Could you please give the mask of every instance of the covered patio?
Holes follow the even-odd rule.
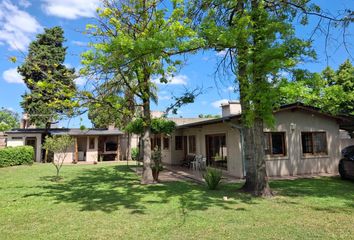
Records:
[[[59,132],[58,131],[51,133],[54,135],[62,135],[66,134],[74,138],[74,145],[71,150],[71,154],[68,154],[64,162],[72,162],[74,163],[83,162],[113,161],[122,159],[122,155],[124,155],[125,148],[125,134],[117,129],[89,129],[85,130],[73,129],[66,129]]]

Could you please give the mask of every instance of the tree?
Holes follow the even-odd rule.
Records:
[[[215,0],[207,1],[201,0],[193,2],[190,12],[194,17],[196,26],[200,29],[200,34],[208,41],[208,46],[218,51],[225,50],[227,54],[218,65],[235,75],[235,82],[238,86],[242,111],[243,136],[245,144],[246,181],[243,187],[244,190],[258,196],[268,196],[273,194],[269,187],[264,156],[264,140],[263,131],[264,125],[273,126],[274,120],[272,112],[277,100],[275,88],[281,71],[291,71],[306,56],[314,57],[315,53],[311,48],[311,41],[304,41],[295,36],[294,21],[299,15],[303,24],[308,24],[308,15],[323,17],[319,7],[304,0],[290,0],[286,1],[268,0]],[[329,17],[330,21],[335,21],[339,27],[342,22],[346,27],[352,19],[349,11],[349,17],[339,20]]]
[[[73,146],[74,142],[73,138],[68,135],[64,135],[60,136],[55,135],[51,137],[46,136],[43,146],[43,148],[47,150],[48,151],[55,153],[54,160],[53,158],[52,164],[55,166],[56,170],[56,180],[59,180],[59,176],[61,168],[68,153],[68,150]]]
[[[1,108],[0,111],[0,132],[2,131],[6,131],[10,130],[14,128],[18,128],[19,126],[19,116],[17,113],[10,110],[9,109]]]
[[[320,108],[322,111],[336,115],[343,114],[354,115],[354,68],[348,59],[335,71],[329,67],[323,70],[321,73],[299,72],[293,81],[289,82],[286,78],[279,84],[280,104],[284,104],[296,102],[302,102],[302,103]]]
[[[153,183],[151,167],[151,145],[150,141],[151,127],[151,101],[157,101],[156,86],[152,79],[158,77],[161,83],[167,83],[169,76],[173,75],[182,62],[171,56],[198,49],[203,43],[189,26],[191,21],[185,15],[183,1],[177,0],[172,1],[172,9],[168,9],[162,0],[137,0],[125,1],[103,0],[103,9],[99,9],[99,25],[88,25],[88,34],[96,38],[92,45],[92,49],[82,55],[85,68],[81,71],[88,75],[92,75],[102,81],[107,80],[114,81],[116,85],[122,87],[137,101],[136,105],[142,107],[143,133],[143,142],[144,150],[142,184]]]
[[[71,68],[67,68],[64,64],[67,47],[62,46],[65,40],[63,31],[61,27],[52,27],[44,30],[44,33],[38,35],[35,41],[30,44],[28,53],[23,64],[18,67],[18,72],[21,74],[29,92],[24,94],[21,104],[25,112],[29,114],[30,122],[39,125],[44,125],[46,129],[49,129],[51,123],[59,119],[62,114],[72,114],[73,108],[77,103],[72,99],[75,97],[76,89],[74,82],[75,76],[75,70]]]

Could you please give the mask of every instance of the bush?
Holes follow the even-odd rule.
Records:
[[[222,171],[218,169],[212,168],[207,168],[205,173],[203,175],[204,180],[205,180],[207,185],[210,190],[215,190],[220,182],[222,177]]]
[[[6,167],[18,165],[28,164],[32,164],[34,160],[34,151],[33,147],[29,146],[19,146],[17,147],[9,147],[2,149],[0,149],[0,167]]]
[[[131,155],[133,160],[138,161],[139,159],[139,149],[137,148],[132,148],[131,151]]]

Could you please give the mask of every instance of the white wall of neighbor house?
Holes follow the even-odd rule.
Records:
[[[72,163],[74,161],[75,145],[74,143],[73,145],[69,147],[66,153],[54,153],[54,160],[57,161],[58,161],[59,158],[64,158],[64,163]]]
[[[93,162],[98,161],[98,136],[88,136],[87,139],[86,162]]]
[[[26,138],[34,138],[36,139],[35,160],[37,162],[41,162],[41,147],[42,135],[39,133],[19,133],[17,134],[9,134],[7,138],[7,142],[6,146],[9,147],[24,146],[26,143]]]
[[[276,124],[275,129],[265,129],[265,131],[285,132],[285,139],[286,155],[274,157],[268,155],[266,158],[267,172],[269,176],[280,176],[323,173],[336,173],[340,154],[339,126],[336,120],[316,114],[302,111],[284,111],[275,114]],[[327,154],[312,155],[303,153],[301,134],[303,132],[325,132],[327,141]]]

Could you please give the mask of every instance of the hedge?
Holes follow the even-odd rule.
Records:
[[[16,147],[9,147],[2,149],[0,149],[0,167],[6,167],[25,164],[32,164],[34,160],[34,151],[33,147],[29,146],[20,146]]]

